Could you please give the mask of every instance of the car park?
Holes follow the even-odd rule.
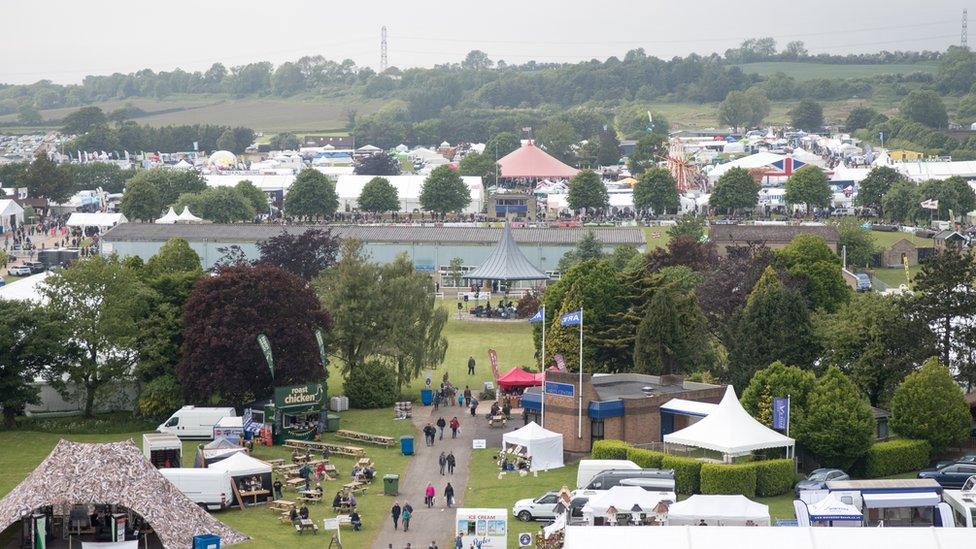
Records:
[[[955,463],[938,469],[924,470],[918,473],[918,478],[923,479],[932,479],[939,483],[943,488],[961,488],[971,476],[976,475],[976,463]]]
[[[31,270],[28,266],[24,265],[16,265],[18,266],[13,266],[8,269],[8,274],[12,276],[28,276],[31,274]]]
[[[811,472],[806,479],[797,483],[795,487],[795,493],[798,498],[801,491],[808,490],[821,490],[826,488],[826,483],[830,481],[839,481],[850,480],[850,476],[845,472],[839,469],[825,468],[819,468]]]

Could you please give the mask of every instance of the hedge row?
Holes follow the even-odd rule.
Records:
[[[701,466],[700,475],[700,486],[702,494],[741,494],[752,499],[756,496],[757,478],[757,468],[751,463],[729,464],[705,463]]]
[[[632,461],[643,468],[661,468],[663,459],[667,454],[651,450],[636,448],[629,448],[626,453],[626,459]]]
[[[606,439],[608,440],[599,440],[593,443],[591,453],[592,459],[628,459],[628,452],[633,449],[630,444],[620,440]]]
[[[735,464],[718,464],[704,463],[692,458],[670,455],[660,452],[633,447],[620,440],[602,440],[594,443],[591,455],[592,459],[627,459],[644,468],[675,469],[676,492],[683,494],[742,494],[748,497],[769,497],[787,493],[793,488],[795,477],[795,466],[793,460],[783,459],[757,461]]]
[[[928,463],[931,452],[931,446],[926,440],[900,439],[878,442],[871,445],[863,459],[863,463],[860,467],[865,478],[875,478],[884,477],[925,468]]]

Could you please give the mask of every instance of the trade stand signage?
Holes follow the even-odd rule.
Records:
[[[297,412],[317,410],[323,408],[325,393],[321,384],[317,383],[309,383],[307,384],[278,387],[274,388],[274,404],[277,410],[285,412]]]
[[[575,385],[570,383],[563,383],[551,381],[545,381],[545,394],[554,396],[571,397],[575,397]]]

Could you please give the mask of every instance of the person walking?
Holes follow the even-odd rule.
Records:
[[[435,493],[436,493],[435,489],[431,483],[428,484],[425,490],[425,502],[428,508],[433,507],[435,498]]]
[[[432,424],[428,422],[426,426],[425,426],[423,430],[425,437],[425,443],[428,447],[433,445],[434,441],[434,436],[436,431]]]
[[[463,393],[465,403],[465,407],[470,407],[471,402],[472,398],[472,392],[469,386],[466,385],[464,390]]]
[[[458,533],[455,539],[454,545],[455,549],[464,549],[463,546],[463,537],[461,533]]]
[[[468,375],[473,375],[475,374],[475,370],[476,362],[473,356],[469,356],[469,358],[467,364]]]
[[[444,477],[445,469],[447,462],[446,454],[442,451],[439,456],[438,461],[440,468],[440,475]]]
[[[447,425],[446,421],[443,417],[439,417],[436,423],[439,431],[439,440],[443,440],[444,435],[444,431]]]
[[[478,403],[477,399],[472,398],[470,405],[470,413],[471,417],[476,417],[476,411]]]
[[[452,451],[446,457],[447,466],[449,474],[452,476],[456,465],[456,459]]]
[[[412,516],[412,507],[407,503],[404,507],[402,511],[401,518],[403,523],[404,529],[403,531],[405,532],[409,531],[409,523]]]
[[[459,419],[455,415],[450,422],[450,427],[452,431],[452,439],[456,439],[457,437],[458,430],[460,426]]]
[[[450,482],[448,482],[443,492],[445,498],[446,504],[448,508],[452,507],[454,500],[454,489]]]
[[[398,501],[394,501],[394,503],[390,511],[394,526],[395,532],[398,528],[398,522],[401,517],[402,509]]]

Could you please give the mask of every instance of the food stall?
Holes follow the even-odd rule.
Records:
[[[485,549],[504,549],[507,545],[507,531],[508,511],[504,509],[470,508],[458,508],[456,514],[457,534],[462,535],[462,545],[466,547],[471,545]]]
[[[327,401],[324,383],[307,383],[274,388],[273,398],[264,405],[263,409],[252,409],[252,415],[256,422],[259,416],[270,429],[273,444],[283,444],[287,439],[312,440],[324,429],[327,418]]]

